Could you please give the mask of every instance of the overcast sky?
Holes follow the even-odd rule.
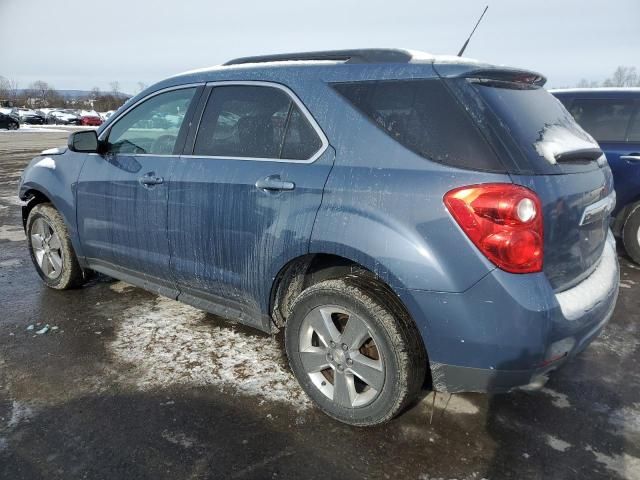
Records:
[[[0,0],[0,75],[17,80],[22,88],[39,78],[60,89],[108,89],[110,81],[119,80],[123,92],[137,92],[137,82],[151,84],[167,76],[187,70],[221,63],[233,57],[268,53],[358,47],[402,47],[447,54],[456,54],[486,3],[489,10],[468,48],[466,56],[491,62],[534,69],[546,75],[550,86],[570,86],[583,78],[600,81],[609,76],[618,65],[640,66],[640,0],[559,0],[553,1],[489,0],[485,2],[456,0],[366,0],[316,0],[226,1],[204,0]]]

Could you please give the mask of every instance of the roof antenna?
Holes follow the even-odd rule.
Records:
[[[471,38],[480,23],[488,9],[488,5],[487,5],[484,10],[474,27],[471,33],[460,50],[456,56],[461,57],[466,49]]]

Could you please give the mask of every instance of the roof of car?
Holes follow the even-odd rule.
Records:
[[[243,57],[230,60],[223,64],[187,71],[178,76],[196,73],[202,73],[241,68],[266,68],[287,66],[296,67],[314,67],[345,64],[398,64],[421,63],[451,64],[468,65],[489,65],[488,63],[465,57],[459,57],[451,55],[436,55],[421,51],[406,49],[378,48],[374,49],[356,49],[319,51],[277,54]]]
[[[549,90],[550,93],[561,96],[568,95],[593,96],[603,97],[603,96],[615,98],[616,97],[640,96],[640,87],[598,87],[594,88],[575,88],[553,89]]]

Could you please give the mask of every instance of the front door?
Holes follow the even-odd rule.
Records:
[[[306,253],[316,213],[320,205],[324,185],[333,163],[334,154],[323,133],[298,99],[284,87],[271,84],[245,82],[241,85],[227,84],[214,86],[210,91],[190,156],[184,155],[176,162],[169,189],[169,238],[173,275],[179,286],[181,299],[222,315],[231,315],[260,327],[267,307],[270,287],[279,269],[287,260]]]
[[[196,87],[175,89],[151,96],[135,106],[116,120],[102,138],[107,144],[103,154],[89,154],[82,170],[77,187],[77,214],[80,239],[90,267],[105,273],[117,272],[119,276],[166,295],[176,296],[175,284],[170,280],[167,223],[168,184],[171,164],[177,158],[184,143],[189,123],[184,121],[196,92]]]

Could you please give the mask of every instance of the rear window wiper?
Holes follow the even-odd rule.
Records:
[[[603,151],[598,148],[587,148],[585,149],[579,149],[562,152],[555,155],[556,162],[560,163],[562,162],[585,161],[594,161],[598,159],[603,156]]]

